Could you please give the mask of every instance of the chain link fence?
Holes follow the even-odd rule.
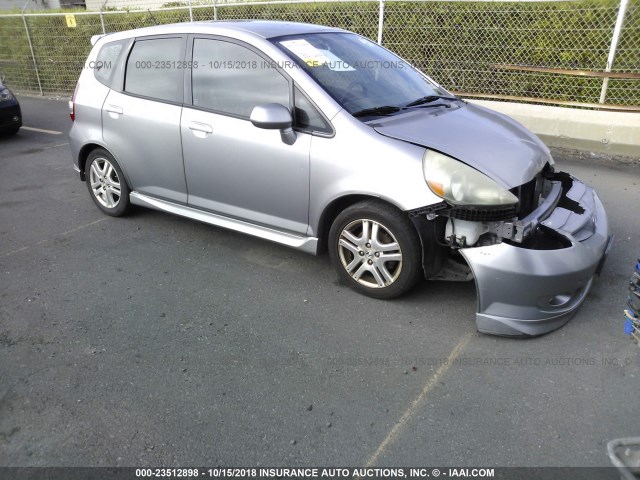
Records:
[[[187,3],[150,0],[145,4],[129,0],[97,0],[86,7],[99,10],[52,13],[20,13],[0,15],[0,72],[8,85],[22,91],[65,94],[71,93],[89,50],[91,35],[188,20],[271,19],[322,24],[351,30],[377,41],[409,61],[447,88],[464,96],[640,111],[640,0],[603,0],[507,2],[409,1],[300,1]],[[126,1],[131,10],[113,10],[114,6],[122,9]]]

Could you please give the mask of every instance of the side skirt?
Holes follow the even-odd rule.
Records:
[[[191,207],[173,203],[133,191],[130,195],[130,200],[132,204],[138,205],[178,215],[209,224],[236,231],[271,241],[282,244],[313,255],[317,255],[318,238],[302,236],[280,231],[266,227],[227,217]]]

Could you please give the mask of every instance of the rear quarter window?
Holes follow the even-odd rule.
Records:
[[[119,41],[107,43],[102,46],[93,64],[89,64],[88,67],[93,69],[95,78],[101,83],[111,88],[115,76],[116,68],[118,61],[126,46],[128,39]]]

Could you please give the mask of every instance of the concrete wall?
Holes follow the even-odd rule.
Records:
[[[26,1],[27,3],[27,10],[37,10],[44,9],[48,8],[47,4],[41,0],[30,0],[27,2],[27,0],[0,0],[0,10],[19,10],[23,8]]]
[[[112,9],[125,10],[152,9],[150,10],[161,8],[168,3],[175,3],[176,0],[108,0],[106,7]],[[86,7],[87,11],[100,11],[101,7],[105,0],[86,0]],[[185,6],[188,5],[188,0],[184,1]]]
[[[20,10],[26,5],[26,11],[30,12],[42,10],[45,14],[47,9],[75,8],[84,6],[83,0],[0,0],[0,10]]]
[[[573,108],[478,100],[469,101],[500,112],[513,118],[541,137],[548,146],[570,148],[614,155],[624,155],[640,158],[640,113],[599,111]]]

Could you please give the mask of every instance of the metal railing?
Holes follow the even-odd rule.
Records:
[[[235,2],[212,0],[206,2],[159,0],[87,0],[87,10],[50,13],[17,13],[0,15],[0,73],[9,85],[19,90],[67,94],[71,93],[90,47],[91,35],[160,24],[188,21],[240,19],[271,19],[323,24],[352,30],[377,41],[423,70],[448,89],[468,96],[622,110],[640,110],[640,0],[580,0],[576,1],[534,0],[525,2],[432,0],[280,1]]]

